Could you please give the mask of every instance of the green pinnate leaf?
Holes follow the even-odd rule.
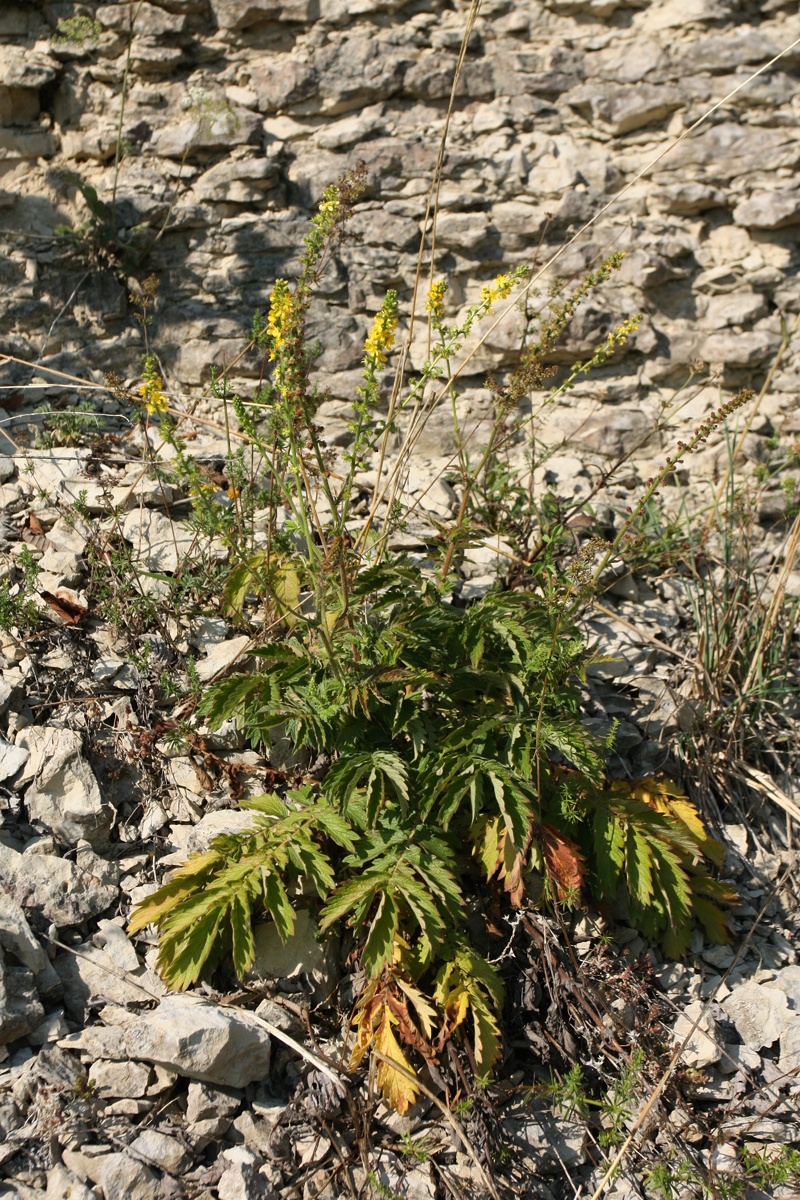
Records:
[[[264,906],[272,918],[282,941],[286,943],[293,933],[295,924],[295,915],[282,882],[278,875],[263,866],[260,875]]]
[[[361,955],[361,960],[365,970],[369,976],[376,976],[391,959],[399,918],[397,906],[391,896],[384,891],[379,898],[377,911],[371,923]]]

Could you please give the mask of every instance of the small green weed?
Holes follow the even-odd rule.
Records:
[[[24,548],[17,557],[17,569],[20,575],[20,581],[16,584],[7,578],[0,582],[0,631],[10,633],[15,630],[23,634],[31,631],[41,623],[41,614],[32,597],[36,593],[38,578],[42,570],[27,548]]]
[[[59,20],[56,30],[51,39],[54,45],[62,45],[70,43],[81,46],[89,42],[96,42],[102,33],[102,25],[98,21],[86,16],[75,16]]]
[[[98,424],[98,417],[93,405],[87,401],[81,401],[71,409],[61,412],[45,409],[37,410],[45,416],[43,431],[37,437],[35,445],[39,449],[48,449],[81,445],[85,441],[87,433],[96,428]]]

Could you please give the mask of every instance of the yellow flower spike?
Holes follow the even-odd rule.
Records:
[[[491,312],[494,304],[499,300],[507,298],[510,294],[516,281],[515,273],[499,274],[492,283],[483,287],[480,294],[481,303],[487,305],[487,311]]]
[[[160,377],[156,375],[148,375],[138,390],[148,416],[167,411],[169,404],[168,399],[163,391],[163,383]]]
[[[364,363],[368,368],[383,367],[387,360],[387,356],[394,344],[394,335],[398,320],[397,292],[393,290],[389,290],[382,306],[374,320],[373,325],[364,347],[365,359],[372,361]]]
[[[275,284],[270,295],[270,308],[267,323],[267,331],[272,343],[269,355],[270,360],[274,360],[279,352],[285,345],[287,332],[290,326],[293,313],[293,298],[289,290],[288,280],[278,279]]]
[[[442,321],[444,317],[444,298],[448,288],[448,283],[446,280],[433,283],[429,289],[426,304],[426,311],[431,314],[435,321]]]

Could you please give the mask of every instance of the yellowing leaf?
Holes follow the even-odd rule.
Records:
[[[395,982],[407,997],[415,1012],[421,1029],[426,1039],[430,1042],[433,1032],[433,1025],[437,1017],[436,1011],[426,998],[414,985],[400,977],[396,975]]]
[[[500,1036],[497,1022],[479,993],[473,991],[470,997],[470,1006],[472,1011],[474,1042],[474,1056],[479,1075],[486,1077],[500,1053]]]
[[[378,980],[372,980],[367,985],[361,997],[354,1020],[356,1028],[356,1041],[352,1050],[349,1062],[349,1070],[354,1070],[359,1067],[367,1050],[373,1041],[374,1031],[374,1016],[379,1007],[375,1000],[379,985]]]
[[[658,780],[650,778],[626,786],[628,793],[631,797],[649,805],[653,809],[681,823],[697,843],[699,850],[719,866],[723,863],[725,851],[723,845],[708,834],[698,810],[681,790],[668,780]]]
[[[412,1068],[404,1055],[392,1029],[392,1018],[387,1006],[383,1011],[381,1022],[376,1032],[374,1043],[375,1048],[387,1061],[379,1060],[377,1076],[378,1084],[387,1103],[401,1115],[416,1101],[419,1091],[410,1078],[396,1069],[395,1064],[410,1073]]]
[[[451,1032],[457,1028],[465,1019],[469,1010],[470,999],[469,994],[463,986],[459,985],[446,998],[444,1005],[448,1020],[448,1027]]]
[[[714,902],[705,898],[694,895],[694,907],[696,915],[703,925],[709,940],[715,943],[721,943],[728,944],[732,942],[733,938],[724,913]]]
[[[500,862],[500,848],[501,838],[504,834],[500,817],[494,817],[481,822],[473,847],[473,854],[477,857],[483,868],[488,880],[494,875]]]

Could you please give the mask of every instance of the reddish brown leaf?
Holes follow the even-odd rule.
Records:
[[[556,828],[548,824],[542,824],[540,834],[545,863],[549,876],[555,888],[558,900],[580,893],[586,873],[585,859],[576,843]]]
[[[425,1054],[431,1052],[427,1042],[422,1038],[411,1017],[406,1003],[395,995],[388,993],[387,998],[388,1007],[396,1019],[398,1035],[401,1041]]]
[[[524,856],[520,853],[515,853],[509,869],[505,871],[503,878],[505,889],[509,894],[512,905],[517,909],[521,906],[524,894],[525,887],[522,873],[525,862]],[[512,849],[510,839],[508,839],[506,845]]]
[[[21,531],[22,540],[40,550],[46,550],[48,543],[43,527],[34,513],[29,512],[23,525]]]
[[[70,624],[77,624],[88,612],[88,608],[76,601],[75,593],[71,593],[66,589],[59,589],[55,594],[44,590],[39,595],[63,622]]]

